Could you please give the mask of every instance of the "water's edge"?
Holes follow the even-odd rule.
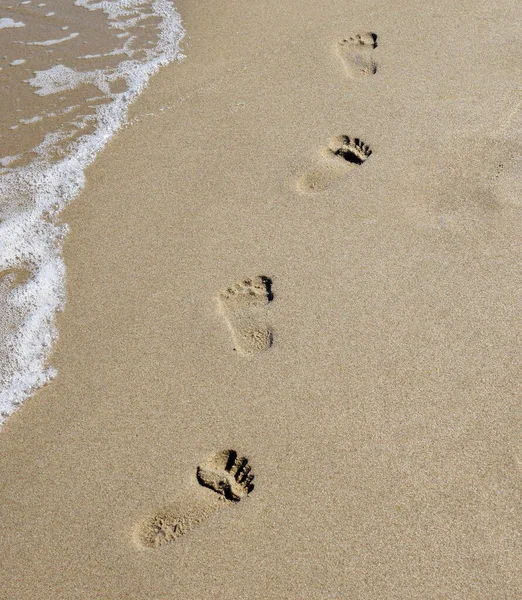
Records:
[[[64,140],[57,132],[48,133],[45,138],[32,152],[37,157],[28,164],[5,169],[0,178],[0,346],[0,425],[32,394],[56,375],[56,371],[49,363],[51,350],[58,337],[55,319],[57,312],[63,310],[65,303],[65,268],[62,252],[63,241],[68,229],[67,225],[60,222],[59,216],[64,207],[80,194],[85,184],[85,170],[126,120],[129,107],[146,86],[151,76],[162,66],[181,58],[180,44],[185,32],[179,15],[169,0],[156,0],[147,4],[159,21],[156,46],[146,49],[146,56],[137,60],[130,54],[114,68],[96,71],[96,85],[111,100],[99,105],[89,117],[91,132],[79,136],[68,147],[63,158],[50,158],[53,148]],[[65,82],[69,89],[94,80],[94,71],[77,72],[61,64],[45,72],[45,76],[37,74],[29,84],[39,88],[38,94],[52,94],[62,90]],[[78,0],[74,5],[106,13],[111,27],[122,29],[122,10],[128,24],[130,4],[138,11],[143,3],[139,0],[113,3]],[[125,82],[126,90],[116,93],[110,92],[110,84],[119,80]]]

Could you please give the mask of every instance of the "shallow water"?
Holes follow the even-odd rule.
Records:
[[[169,0],[118,0],[96,2],[91,0],[48,0],[42,1],[7,2],[0,6],[0,66],[2,114],[0,125],[0,373],[0,423],[24,400],[56,374],[47,361],[56,338],[55,313],[63,308],[65,300],[65,269],[60,248],[68,227],[59,221],[59,214],[65,205],[80,193],[84,184],[84,171],[125,120],[129,105],[145,87],[150,76],[162,65],[182,57],[179,47],[184,31],[178,14]]]

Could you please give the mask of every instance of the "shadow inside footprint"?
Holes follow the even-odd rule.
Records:
[[[250,493],[254,488],[253,482],[254,476],[246,458],[237,456],[239,455],[233,450],[228,450],[218,454],[205,466],[199,466],[197,470],[197,478],[199,483],[204,486],[209,488],[222,495],[228,500],[237,502]]]
[[[332,141],[330,148],[330,152],[335,156],[340,158],[349,163],[357,165],[363,164],[372,153],[370,147],[358,138],[351,138],[348,136],[340,136]]]
[[[274,296],[272,290],[272,286],[273,284],[272,279],[266,276],[261,276],[262,281],[265,286],[267,297],[268,302],[272,302],[274,298]]]
[[[344,44],[348,44],[355,48],[367,48],[372,49],[377,47],[377,34],[370,32],[366,32],[364,33],[355,35],[343,40],[341,43]]]

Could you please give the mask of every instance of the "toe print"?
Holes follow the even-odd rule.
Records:
[[[363,142],[358,138],[351,138],[348,136],[341,136],[333,140],[330,146],[330,151],[333,155],[342,159],[345,161],[356,165],[360,165],[365,162],[372,152],[369,146]]]
[[[210,461],[206,465],[198,467],[197,474],[198,482],[202,485],[209,488],[222,495],[228,500],[235,501],[239,501],[253,490],[253,482],[254,476],[246,458],[238,456],[234,450],[228,450],[218,454]]]

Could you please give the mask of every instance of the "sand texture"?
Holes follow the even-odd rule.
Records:
[[[0,432],[1,600],[404,600],[504,600],[521,598],[520,436],[522,208],[520,189],[520,45],[516,45],[521,11],[514,0],[449,2],[332,0],[180,2],[176,4],[187,31],[183,61],[160,70],[131,111],[130,121],[88,170],[86,190],[62,215],[71,228],[65,246],[68,298],[53,359],[59,376],[13,415]]]

